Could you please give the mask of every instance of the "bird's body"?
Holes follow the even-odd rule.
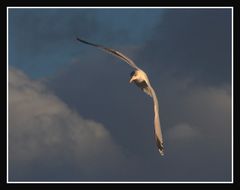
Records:
[[[151,85],[147,75],[145,72],[138,67],[136,65],[132,60],[121,53],[117,51],[110,48],[107,48],[103,46],[91,43],[81,39],[77,38],[77,40],[81,42],[101,49],[117,57],[126,62],[132,67],[135,69],[130,75],[131,75],[130,83],[134,82],[138,87],[142,89],[145,93],[153,98],[154,108],[154,133],[156,144],[161,155],[164,155],[163,150],[163,141],[161,129],[160,124],[159,113],[159,109],[158,100],[155,92]]]
[[[150,85],[150,83],[146,73],[143,71],[139,69],[140,70],[136,70],[132,72],[133,74],[132,73],[132,78],[130,79],[130,83],[133,82],[147,94],[152,97],[151,91],[149,87]]]

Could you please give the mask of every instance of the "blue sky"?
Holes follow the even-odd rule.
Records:
[[[231,9],[9,9],[9,181],[231,181],[231,37]],[[155,145],[153,133],[153,101],[134,85],[128,83],[132,69],[125,63],[99,50],[76,41],[76,36],[118,50],[134,60],[137,65],[147,73],[159,99],[161,123],[165,147],[165,156],[161,158]]]

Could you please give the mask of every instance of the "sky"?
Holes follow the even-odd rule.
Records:
[[[231,119],[232,115],[231,52],[231,9],[89,9],[12,9],[8,10],[9,42],[8,84],[9,94],[8,100],[9,114],[9,181],[156,181],[160,182],[185,181],[231,181]],[[160,156],[155,144],[153,120],[154,116],[152,99],[134,85],[128,82],[133,69],[120,60],[97,49],[78,42],[75,37],[80,37],[89,41],[113,48],[133,59],[136,64],[147,73],[159,100],[160,117],[166,155]]]

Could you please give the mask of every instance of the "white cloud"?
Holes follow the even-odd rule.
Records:
[[[25,74],[18,70],[10,67],[9,72],[9,156],[10,180],[24,179],[28,180],[29,175],[33,175],[32,171],[40,166],[37,164],[42,164],[42,172],[46,172],[45,175],[48,176],[52,167],[55,171],[54,176],[58,172],[72,173],[66,170],[62,171],[62,166],[79,171],[79,176],[94,176],[94,173],[108,172],[116,169],[123,159],[120,149],[113,141],[110,134],[102,124],[91,120],[82,118],[78,113],[71,109],[62,101],[51,92],[40,82],[29,79]],[[35,170],[35,174],[39,173]]]
[[[195,128],[186,123],[183,123],[176,125],[171,128],[167,131],[167,137],[171,140],[187,140],[192,139],[198,137],[199,137],[200,134],[198,130]]]
[[[189,111],[190,116],[194,125],[201,126],[200,130],[207,135],[213,137],[222,139],[227,137],[230,135],[231,127],[231,96],[229,86],[215,88],[211,87],[199,88],[192,91],[188,97],[186,98],[185,103]]]
[[[224,141],[229,140],[230,136],[231,128],[231,95],[229,86],[209,87],[204,86],[202,87],[197,86],[195,87],[189,86],[183,92],[183,94],[179,93],[181,97],[181,101],[177,102],[174,102],[174,105],[177,109],[176,113],[170,117],[175,118],[175,122],[173,122],[172,126],[166,131],[170,138],[183,139],[183,135],[186,138],[202,135],[203,139],[209,138],[212,142],[215,141],[218,143],[224,139]],[[183,130],[185,133],[183,134]]]

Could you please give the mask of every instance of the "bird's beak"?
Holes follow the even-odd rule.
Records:
[[[132,77],[129,82],[130,83],[132,83],[135,79],[136,78]]]

